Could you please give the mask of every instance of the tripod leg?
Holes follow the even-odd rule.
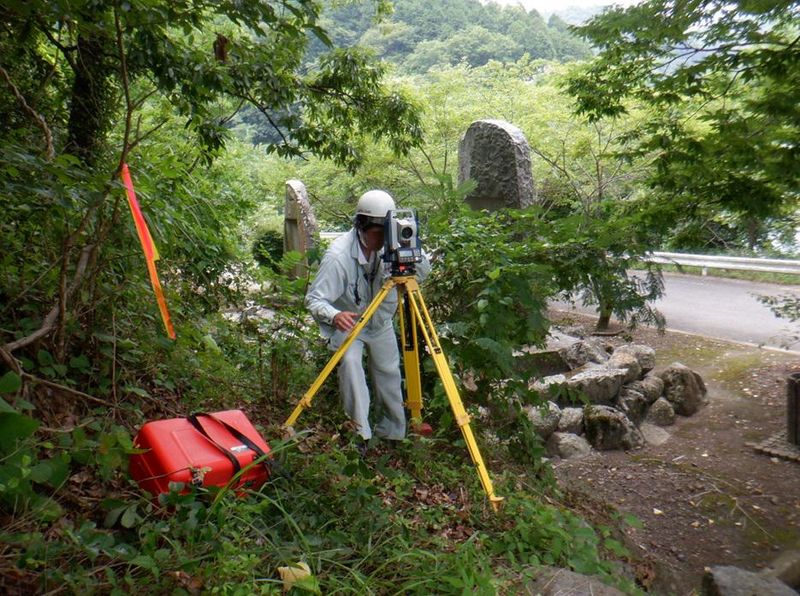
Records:
[[[313,398],[316,394],[357,336],[369,321],[395,284],[395,280],[391,277],[383,286],[340,346],[333,355],[307,391],[303,396],[283,426],[291,428],[304,410],[310,406]]]
[[[431,353],[438,373],[443,385],[457,423],[462,433],[484,490],[494,510],[498,510],[503,498],[495,495],[492,483],[471,429],[469,422],[470,418],[465,409],[445,356],[441,347],[432,321],[426,307],[418,286],[415,280],[406,281],[407,296],[414,317],[420,324],[420,328]]]
[[[398,289],[399,295],[399,328],[403,346],[403,360],[405,376],[407,397],[406,406],[411,413],[412,420],[418,423],[421,419],[422,401],[422,396],[419,353],[418,346],[417,327],[412,313],[405,286],[401,285]]]

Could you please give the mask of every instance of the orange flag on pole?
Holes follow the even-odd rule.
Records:
[[[177,339],[173,328],[167,308],[166,301],[158,276],[155,263],[160,257],[153,241],[137,200],[128,166],[124,162],[121,171],[121,177],[126,190],[128,202],[132,216],[145,256],[151,283],[155,294],[162,319],[168,335],[172,339]]]

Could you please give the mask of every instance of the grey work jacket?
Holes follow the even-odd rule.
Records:
[[[361,314],[365,311],[390,275],[387,265],[381,259],[382,252],[373,254],[369,262],[362,264],[363,256],[355,228],[335,239],[324,255],[318,272],[305,297],[305,303],[312,315],[319,323],[323,337],[330,338],[334,332],[333,319],[340,311],[349,311]],[[374,314],[365,329],[369,331],[377,331],[390,324],[397,307],[397,290],[393,288]],[[417,279],[422,281],[430,271],[430,264],[425,256],[422,262],[417,264]]]

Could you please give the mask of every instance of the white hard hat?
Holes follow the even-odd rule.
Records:
[[[388,211],[396,208],[395,203],[390,194],[382,190],[370,190],[362,195],[358,201],[355,215],[368,217],[371,223],[382,223]]]

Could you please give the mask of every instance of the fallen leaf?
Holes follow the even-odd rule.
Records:
[[[286,592],[290,591],[295,583],[311,575],[310,567],[304,562],[300,562],[290,566],[278,567],[278,571],[282,582],[283,582],[283,591]]]

